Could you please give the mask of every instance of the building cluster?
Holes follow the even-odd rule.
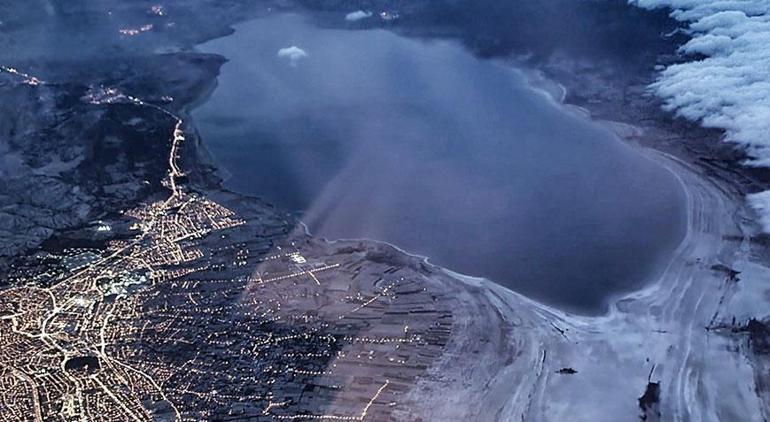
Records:
[[[451,334],[452,315],[448,302],[428,288],[429,272],[385,246],[360,242],[327,243],[294,231],[287,219],[243,197],[229,206],[177,184],[183,175],[177,167],[177,148],[184,137],[178,117],[169,158],[168,198],[143,204],[109,221],[99,221],[87,228],[101,237],[98,246],[78,237],[69,246],[17,259],[6,282],[12,286],[0,291],[0,420],[98,420],[102,421],[145,420],[384,420],[397,407],[409,405],[401,398],[442,352]],[[92,101],[123,100],[121,92],[104,89],[89,93]]]

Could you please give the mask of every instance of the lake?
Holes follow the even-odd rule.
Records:
[[[412,253],[428,256],[431,262],[464,274],[486,278],[544,302],[583,314],[604,312],[608,298],[643,286],[677,246],[685,231],[685,201],[681,186],[667,170],[615,137],[610,131],[553,101],[548,95],[531,87],[521,73],[501,62],[479,59],[453,41],[408,39],[384,30],[346,30],[318,28],[297,15],[276,15],[239,24],[234,34],[198,46],[201,51],[220,54],[228,58],[211,98],[192,113],[204,142],[218,165],[231,175],[224,185],[232,190],[261,197],[288,211],[298,211],[313,234],[327,238],[369,238],[390,242]]]

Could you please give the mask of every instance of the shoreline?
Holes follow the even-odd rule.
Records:
[[[556,420],[570,416],[549,408],[548,403],[555,400],[572,409],[606,398],[592,394],[612,394],[618,403],[615,416],[636,414],[641,408],[637,401],[649,383],[658,382],[662,390],[659,404],[664,414],[685,420],[692,410],[685,402],[683,388],[691,388],[682,370],[666,367],[672,358],[657,338],[662,336],[682,348],[675,359],[681,368],[692,368],[693,346],[710,353],[724,353],[723,360],[741,366],[741,376],[712,383],[705,393],[711,397],[719,397],[719,384],[734,385],[730,406],[757,407],[761,410],[765,404],[751,401],[752,396],[742,389],[747,369],[742,352],[715,351],[715,343],[722,347],[738,340],[728,336],[710,337],[706,329],[724,309],[723,276],[710,267],[719,264],[733,266],[735,261],[747,266],[755,260],[744,250],[753,229],[731,219],[714,219],[719,213],[700,203],[705,198],[731,211],[722,216],[751,213],[739,194],[739,183],[726,178],[714,179],[696,163],[697,155],[682,157],[657,145],[644,127],[596,116],[591,110],[554,97],[553,92],[543,89],[559,106],[583,115],[613,133],[617,138],[674,175],[687,197],[687,232],[661,272],[642,287],[609,299],[607,313],[592,316],[578,315],[545,305],[486,279],[460,274],[431,263],[428,257],[410,253],[391,243],[370,239],[322,239],[327,244],[359,242],[385,245],[409,257],[417,259],[454,281],[447,284],[445,276],[433,275],[443,292],[458,296],[457,318],[466,326],[453,334],[451,346],[409,392],[410,410],[427,418],[483,418],[494,407],[499,417],[522,418],[537,416]],[[457,359],[465,359],[476,342],[473,333],[499,330],[501,336],[474,358],[474,362],[484,362],[484,367],[476,365],[457,367]],[[742,236],[738,246],[711,236],[710,228],[697,226],[703,218],[712,218],[725,236]],[[605,391],[581,391],[568,386],[571,377],[579,379],[595,378],[595,384],[604,383]],[[694,285],[695,275],[688,272],[692,265],[699,266],[699,279],[708,281],[710,285],[700,288]],[[613,372],[624,375],[615,379],[620,385],[608,381],[603,373],[607,367],[614,367]],[[593,363],[592,348],[604,350],[606,362]],[[579,373],[572,376],[556,375],[561,368],[574,368]],[[466,406],[470,397],[485,405],[476,408]],[[220,186],[221,190],[241,196],[259,198]],[[478,376],[477,382],[465,383],[469,372]],[[308,227],[297,218],[304,234],[313,236]],[[719,377],[705,369],[698,369],[703,377]],[[712,251],[702,256],[692,255],[702,247]],[[648,352],[643,345],[649,341],[659,344]],[[625,335],[646,339],[639,343],[621,337]],[[557,81],[566,100],[571,92]],[[510,379],[519,379],[517,387],[511,390]],[[574,345],[590,343],[589,349]],[[737,258],[727,258],[738,252],[743,253]],[[522,338],[511,340],[517,331]],[[528,368],[539,368],[533,375]],[[658,122],[653,127],[667,128]],[[722,251],[726,245],[733,253]],[[517,347],[526,347],[524,355]]]
[[[566,403],[608,401],[603,395],[582,399],[575,398],[575,389],[560,399],[569,412],[553,414],[545,410],[554,399],[549,389],[558,390],[563,379],[549,375],[545,368],[558,373],[559,362],[577,354],[582,361],[592,359],[566,343],[570,332],[577,333],[577,343],[590,342],[614,349],[615,358],[638,354],[636,368],[615,362],[616,373],[635,374],[632,388],[628,388],[629,380],[619,376],[617,399],[627,417],[640,412],[653,419],[656,411],[636,403],[652,382],[663,390],[657,400],[658,412],[676,420],[706,416],[686,396],[686,389],[701,389],[704,396],[698,399],[710,403],[723,402],[704,410],[714,417],[725,412],[754,408],[757,415],[766,413],[768,403],[761,400],[744,384],[747,379],[763,379],[764,375],[753,373],[752,351],[740,346],[743,336],[729,333],[709,335],[712,324],[730,324],[729,317],[738,315],[738,325],[752,318],[765,319],[768,313],[748,314],[741,309],[747,302],[767,304],[768,300],[753,296],[737,284],[725,284],[725,276],[716,268],[720,265],[741,270],[748,266],[763,275],[749,280],[758,282],[770,275],[751,248],[767,249],[753,241],[759,234],[755,215],[741,194],[745,182],[730,178],[699,161],[698,148],[710,148],[707,143],[716,142],[717,152],[733,149],[719,139],[704,139],[689,153],[690,140],[680,137],[672,150],[649,133],[650,128],[596,115],[591,109],[565,101],[571,93],[557,81],[564,90],[564,98],[556,98],[550,90],[543,89],[555,102],[605,127],[621,141],[660,165],[676,177],[687,197],[687,232],[661,272],[643,286],[610,299],[608,313],[597,316],[575,315],[543,304],[483,278],[468,276],[441,269],[460,283],[486,294],[485,304],[496,304],[496,312],[488,312],[489,325],[480,324],[480,330],[492,329],[510,319],[520,319],[522,314],[528,314],[530,347],[527,365],[512,369],[498,349],[481,359],[509,376],[521,379],[515,392],[504,398],[511,387],[485,388],[472,394],[465,387],[469,385],[489,385],[497,381],[505,384],[504,376],[488,373],[485,382],[458,385],[451,378],[465,379],[469,370],[456,367],[456,362],[449,358],[429,376],[449,380],[438,392],[413,396],[415,404],[434,399],[433,404],[423,404],[425,418],[482,418],[484,410],[455,413],[472,398],[488,403],[511,418],[542,417],[558,420],[570,417],[574,409]],[[672,339],[657,346],[652,358],[644,355],[644,342],[627,347],[614,346],[611,337],[618,332],[650,338],[663,336]],[[682,348],[676,364],[669,368],[670,352],[663,348],[666,343]],[[678,118],[671,123],[655,120],[651,129],[675,130]],[[685,368],[711,380],[708,386],[688,378]],[[701,354],[717,354],[723,356],[715,361],[713,357],[702,364],[693,361]],[[733,376],[724,379],[719,366],[735,365]],[[520,389],[528,379],[536,386],[524,396]],[[723,213],[704,205],[704,197],[721,207]],[[537,367],[540,360],[541,365],[535,378],[527,374],[527,367]],[[459,340],[454,357],[460,357],[462,348],[470,346]],[[743,173],[748,170],[734,165],[725,171]],[[591,370],[576,368],[580,372],[602,372],[600,366]],[[711,227],[702,227],[704,218],[714,220]],[[692,266],[699,266],[698,277],[687,270]],[[445,409],[439,404],[456,402],[458,406]],[[491,394],[501,399],[495,402],[484,399]],[[554,322],[566,325],[569,329],[553,327]],[[419,388],[431,390],[428,381]],[[715,237],[712,231],[716,229],[724,234]],[[700,368],[704,363],[718,368]],[[697,126],[689,121],[684,126]],[[657,104],[657,99],[645,100]],[[675,299],[667,299],[676,292]]]
[[[564,102],[569,92],[563,84],[552,78],[548,78],[542,70],[521,64],[512,57],[511,59],[480,59],[511,73],[512,77],[525,81],[527,90],[545,98],[564,114],[573,114],[582,119],[586,119],[615,138],[611,142],[618,142],[631,148],[627,151],[631,154],[640,154],[640,160],[648,160],[656,165],[661,165],[658,159],[638,144],[628,142],[621,131],[610,122],[594,119],[588,111],[578,106]],[[613,297],[607,298],[598,309],[586,310],[572,310],[562,309],[566,312],[589,316],[599,316],[607,313],[615,301],[653,283],[658,273],[662,272],[667,264],[668,258],[664,257],[641,273],[639,283],[624,289]],[[201,149],[206,151],[207,162],[213,169],[221,181],[220,188],[241,195],[266,200],[258,194],[241,191],[227,187],[228,170],[215,162],[207,151],[205,140],[198,143]],[[344,241],[370,241],[386,244],[410,256],[419,258],[426,263],[438,268],[444,268],[442,264],[431,262],[431,256],[411,252],[393,242],[365,237],[345,237],[343,238],[328,239],[329,242]],[[284,210],[282,211],[295,215],[305,234],[314,235],[299,212]],[[223,65],[230,59],[209,50],[206,54],[212,54],[223,58]],[[684,233],[682,237],[675,240],[674,249],[683,241]],[[677,222],[687,220],[683,213],[677,216]],[[207,98],[214,94],[215,84],[207,94]],[[681,180],[678,179],[671,182],[681,187]],[[489,283],[497,283],[494,279],[485,278]],[[663,169],[674,175],[664,164]],[[632,130],[642,130],[632,126]],[[683,192],[680,199],[684,202]],[[476,277],[468,273],[468,277]],[[547,306],[559,307],[552,304]],[[301,16],[293,13],[289,15]],[[205,103],[204,99],[199,104]]]
[[[598,317],[575,316],[550,308],[496,285],[478,284],[477,280],[455,277],[461,282],[480,288],[496,311],[488,313],[490,328],[504,326],[507,319],[519,322],[508,328],[510,335],[518,335],[517,345],[528,352],[516,359],[526,361],[510,364],[493,351],[477,358],[500,369],[502,375],[494,375],[482,385],[501,385],[471,392],[455,384],[437,393],[434,404],[427,406],[426,418],[482,417],[482,413],[474,414],[446,414],[437,404],[456,393],[458,402],[466,395],[482,401],[488,395],[503,397],[506,390],[506,377],[515,377],[533,384],[526,397],[514,395],[497,403],[498,410],[511,419],[538,417],[560,421],[576,413],[590,415],[592,402],[617,403],[615,417],[630,416],[639,410],[636,399],[642,396],[648,382],[660,383],[662,413],[675,420],[691,418],[694,410],[687,404],[686,389],[695,388],[694,381],[703,395],[698,401],[711,402],[719,396],[725,408],[756,409],[759,415],[765,405],[745,385],[746,376],[753,369],[742,356],[744,352],[733,352],[727,345],[740,343],[740,339],[710,333],[708,328],[722,313],[727,320],[732,305],[724,299],[729,295],[740,296],[737,285],[727,286],[731,293],[724,292],[724,275],[711,268],[718,263],[741,269],[753,261],[743,246],[746,240],[726,245],[712,231],[732,233],[731,225],[741,228],[740,222],[718,219],[740,210],[720,188],[674,157],[667,157],[670,166],[682,166],[675,172],[686,181],[690,215],[687,235],[663,274],[651,285],[620,297],[608,314]],[[575,389],[573,378],[602,388],[589,390]],[[453,373],[452,360],[446,362],[431,375]],[[705,353],[722,356],[717,360],[710,359],[705,367],[701,362]],[[724,210],[704,219],[712,208],[716,203]],[[474,340],[469,337],[458,342],[457,348],[467,347]],[[559,375],[561,368],[574,368],[576,375]],[[724,367],[735,367],[733,376],[724,376]],[[534,376],[524,368],[540,368]],[[700,374],[695,380],[689,376],[690,371]],[[755,268],[769,276],[768,268]],[[563,407],[549,406],[556,401]],[[427,399],[423,394],[415,402]],[[715,406],[714,412],[726,411]],[[721,222],[722,229],[712,225]],[[713,251],[702,255],[702,249]],[[608,372],[615,375],[607,379]]]

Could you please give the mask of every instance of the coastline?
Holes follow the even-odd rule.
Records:
[[[767,405],[744,387],[746,376],[754,376],[751,351],[741,347],[743,336],[710,332],[709,325],[728,322],[745,298],[731,303],[729,299],[741,296],[739,284],[725,285],[724,274],[711,268],[717,265],[740,269],[754,265],[761,276],[770,276],[770,272],[755,261],[751,239],[758,233],[741,194],[745,186],[724,173],[744,171],[738,167],[721,171],[703,163],[697,151],[704,146],[676,135],[676,121],[661,119],[639,125],[582,104],[569,103],[575,94],[584,95],[554,79],[562,92],[542,88],[556,103],[604,126],[622,141],[675,175],[688,197],[687,233],[661,275],[650,280],[643,288],[621,294],[609,301],[608,313],[598,316],[576,316],[542,304],[484,279],[454,273],[431,263],[428,257],[411,254],[390,243],[367,239],[342,239],[325,241],[329,245],[359,242],[384,245],[432,267],[432,287],[454,298],[453,312],[456,324],[447,350],[407,394],[407,404],[396,409],[393,415],[429,419],[473,419],[482,420],[536,418],[560,420],[574,415],[576,409],[590,419],[592,403],[609,400],[614,403],[600,415],[624,419],[643,413],[649,420],[662,413],[676,420],[710,416],[752,408],[765,413]],[[652,382],[661,387],[654,407],[644,408],[638,401]],[[652,115],[666,114],[657,109],[657,100],[647,98],[642,100]],[[693,400],[711,402],[724,401],[702,412],[696,408]],[[497,337],[474,338],[478,332],[500,333]],[[727,365],[737,368],[733,377],[722,375]],[[591,391],[579,388],[586,383],[603,386]],[[295,222],[305,235],[312,235],[302,221]],[[767,315],[742,315],[739,324],[752,317],[762,319]],[[688,391],[700,389],[704,396],[694,399]],[[560,374],[565,367],[576,370],[575,375]],[[712,368],[704,368],[705,355],[715,355],[708,359]],[[725,396],[723,388],[736,392]],[[730,147],[720,143],[719,151]]]
[[[763,414],[767,406],[744,381],[753,376],[753,368],[742,355],[752,356],[740,337],[731,336],[729,332],[712,334],[710,326],[728,322],[731,316],[739,315],[743,324],[752,316],[740,313],[745,301],[762,300],[725,281],[725,275],[711,268],[719,263],[744,272],[750,266],[761,278],[770,276],[767,268],[756,265],[746,247],[746,239],[723,243],[722,238],[743,229],[740,219],[732,217],[745,211],[745,207],[726,194],[727,188],[706,180],[694,169],[674,158],[662,156],[687,183],[690,218],[687,235],[662,276],[646,287],[618,298],[607,315],[599,317],[579,317],[551,309],[493,284],[457,276],[458,281],[480,290],[494,310],[484,316],[489,322],[471,331],[501,329],[516,337],[515,346],[499,344],[476,358],[497,369],[494,374],[485,374],[486,382],[459,383],[467,377],[468,368],[457,368],[455,359],[444,360],[430,376],[457,379],[429,395],[414,396],[414,402],[435,401],[425,407],[425,418],[483,418],[488,407],[511,419],[542,418],[548,420],[563,420],[579,413],[585,421],[612,417],[616,420],[630,419],[640,410],[637,402],[650,382],[659,386],[658,409],[647,414],[661,413],[674,420],[719,418],[720,414]],[[459,356],[475,341],[470,336],[456,340],[448,354]],[[468,414],[460,404],[476,400],[487,403]],[[595,402],[614,403],[612,408],[591,416]],[[524,390],[505,398],[512,379]],[[515,362],[507,362],[500,347],[518,355]],[[447,408],[438,405],[445,400],[456,401],[458,406]],[[561,375],[562,368],[575,369],[575,375]],[[700,402],[713,403],[706,409],[697,409]],[[468,385],[485,387],[472,391],[467,390]],[[594,385],[594,389],[580,389],[585,384]],[[498,397],[498,401],[489,400],[487,396]],[[539,368],[534,375],[530,368]]]
[[[586,113],[573,113],[573,110],[577,108],[560,102],[559,100],[565,98],[568,92],[565,86],[552,79],[547,79],[542,71],[534,70],[530,67],[513,67],[505,63],[501,60],[492,59],[488,60],[484,59],[475,58],[472,60],[483,60],[490,63],[498,71],[502,70],[501,75],[505,78],[512,79],[518,81],[525,79],[531,82],[527,87],[526,94],[537,98],[538,101],[544,104],[549,103],[549,109],[558,109],[559,115],[576,115],[581,121],[585,122],[583,114],[588,114]],[[646,265],[643,270],[633,275],[638,275],[638,279],[634,278],[634,286],[625,286],[626,288],[622,291],[632,291],[638,287],[648,284],[645,279],[649,278],[646,273],[647,273]],[[261,194],[256,190],[249,190],[249,177],[244,177],[242,176],[238,182],[241,189],[238,189],[233,185],[234,190],[247,195],[252,194],[257,196]],[[660,174],[664,175],[667,182],[672,182],[665,186],[671,186],[672,190],[676,195],[671,195],[672,197],[681,198],[682,196],[678,190],[678,182],[668,177],[668,174],[659,172],[657,167],[650,166],[652,169]],[[612,143],[617,141],[617,139],[611,138],[609,134],[616,132],[613,130],[605,130],[607,125],[596,124],[594,127],[600,127],[600,137],[604,140],[606,134],[608,134],[606,141],[606,145],[613,145]],[[666,244],[666,252],[670,248],[672,249],[681,241],[680,230],[671,230],[667,233],[677,233],[671,236],[671,241]],[[225,49],[207,48],[204,46],[199,49],[215,53],[228,54],[227,51],[231,52],[233,59],[241,56],[236,52],[232,52],[232,50]],[[683,207],[679,205],[684,201],[672,202],[676,204],[675,218],[670,219],[678,223],[684,220],[681,216],[683,212]],[[348,234],[352,236],[343,236],[350,241],[354,239],[363,240],[367,239],[367,236],[361,237],[357,234],[366,234],[366,232],[361,233],[338,231],[338,233],[343,235]],[[646,158],[635,156],[638,152],[633,149],[623,148],[619,148],[617,149],[629,153],[630,156],[638,157],[645,165],[653,163],[647,162],[646,155],[642,155]],[[607,307],[603,304],[594,309],[583,311],[586,313],[603,313]],[[218,102],[215,101],[217,111],[214,113],[222,113],[226,108],[227,104]],[[224,84],[229,84],[229,90],[232,90],[232,83],[234,82],[227,78],[229,77],[226,70],[224,74],[225,75]],[[433,249],[427,248],[417,248],[412,244],[410,244],[412,248],[416,248],[412,251],[420,250],[423,254]],[[516,274],[499,278],[503,280],[515,280]],[[300,216],[299,218],[301,219],[305,218],[308,223],[313,223],[313,218],[306,215],[305,217]],[[448,262],[437,262],[440,260],[434,259],[430,259],[430,262],[434,262],[438,265],[443,264],[451,264]],[[389,237],[388,240],[398,243],[398,237]],[[257,174],[264,175],[265,179],[271,178],[270,174],[264,174],[264,171]],[[244,168],[248,168],[253,165],[245,160]],[[652,272],[657,269],[658,265],[655,265],[650,268]],[[259,183],[258,179],[254,179],[250,184]],[[235,64],[239,65],[232,68],[236,69],[245,65],[241,64]],[[337,237],[333,234],[329,236],[330,240]],[[475,274],[485,274],[482,270]],[[201,130],[205,129],[212,130],[207,127],[202,127]],[[206,144],[204,141],[201,145],[205,148]],[[239,169],[238,165],[235,165],[234,170]],[[403,250],[406,249],[398,245],[399,249]],[[227,188],[228,184],[224,182],[224,187]],[[466,269],[470,274],[474,271]],[[242,60],[248,61],[248,56]],[[243,81],[242,76],[237,79]],[[556,105],[556,107],[550,107],[551,104]],[[220,45],[225,45],[226,43],[221,42]],[[635,180],[641,180],[638,176]],[[266,194],[273,191],[266,191],[265,194]],[[210,135],[216,136],[215,132]],[[267,167],[272,168],[268,163]],[[225,144],[223,148],[228,148]],[[491,280],[496,280],[493,276]],[[217,170],[221,172],[223,170],[219,169]],[[204,131],[204,133],[209,134],[208,132]],[[537,83],[533,82],[537,79]],[[683,224],[679,224],[679,226],[683,226]],[[265,54],[269,53],[261,53]]]
[[[744,200],[742,183],[700,164],[698,155],[676,154],[664,148],[643,127],[589,116],[616,134],[619,140],[630,145],[671,172],[680,181],[688,198],[688,231],[663,273],[643,288],[613,298],[608,314],[598,317],[575,316],[555,310],[489,283],[486,295],[504,292],[506,300],[498,303],[499,313],[508,312],[511,319],[527,316],[528,346],[541,352],[527,355],[530,364],[541,368],[525,401],[516,396],[499,409],[512,419],[533,417],[560,420],[573,416],[580,403],[589,403],[583,415],[591,414],[590,403],[611,401],[627,403],[615,416],[631,416],[635,410],[654,420],[662,414],[673,420],[716,419],[725,414],[737,416],[767,414],[768,401],[744,383],[748,376],[760,385],[768,381],[761,369],[768,366],[765,359],[744,342],[741,326],[751,320],[767,319],[768,299],[756,293],[766,288],[761,281],[770,279],[770,271],[762,260],[766,246],[754,240],[761,235],[753,213]],[[559,372],[564,363],[575,365],[576,377],[598,377],[592,385],[615,385],[616,390],[583,392],[587,397],[577,397],[582,390],[567,387],[563,397],[553,397],[568,383]],[[585,353],[585,343],[594,343],[611,352],[600,365],[591,364],[592,357]],[[651,382],[661,389],[653,409],[636,403]],[[752,273],[747,282],[760,283],[746,289],[728,278],[721,268]],[[617,335],[642,338],[624,349],[612,337]],[[611,383],[601,374],[603,367],[613,368],[612,373],[619,374]],[[562,325],[555,336],[547,327],[555,322]],[[635,356],[636,368],[622,362]],[[636,389],[628,389],[629,377],[635,378]],[[721,355],[707,360],[710,367],[704,365],[704,355]],[[507,371],[513,376],[523,376],[523,370]],[[697,409],[701,402],[710,403],[708,409]],[[553,402],[559,402],[563,408],[554,410]],[[479,392],[479,400],[491,391]],[[669,337],[662,343],[654,337]],[[458,275],[460,281],[468,283],[468,279]],[[644,348],[656,344],[649,353]],[[699,397],[692,397],[692,391],[698,391]],[[441,371],[452,371],[448,364]],[[680,348],[673,355],[671,347]],[[584,365],[595,367],[586,371]]]
[[[740,187],[726,178],[712,179],[707,171],[692,163],[697,157],[680,158],[659,146],[644,128],[625,122],[588,116],[649,159],[656,161],[677,178],[688,198],[687,233],[663,272],[640,289],[621,294],[611,300],[608,313],[598,316],[577,316],[544,305],[487,280],[454,273],[431,263],[428,257],[411,254],[395,245],[368,239],[342,239],[325,241],[329,246],[354,242],[382,244],[432,267],[434,288],[454,298],[453,313],[456,325],[446,351],[407,394],[407,405],[395,410],[395,416],[419,415],[428,420],[530,418],[562,420],[577,412],[590,416],[592,403],[605,399],[615,403],[601,414],[622,418],[642,412],[651,417],[658,411],[676,420],[707,415],[694,408],[689,391],[696,387],[702,391],[698,401],[714,402],[719,398],[725,403],[712,409],[712,416],[741,408],[762,411],[766,405],[744,387],[746,376],[754,371],[742,356],[747,352],[731,352],[726,345],[739,348],[742,339],[720,334],[711,335],[707,327],[736,312],[726,298],[740,296],[738,284],[725,287],[724,274],[711,268],[718,264],[738,269],[755,264],[746,244],[754,229],[750,220],[734,217],[751,214],[739,193]],[[638,400],[651,382],[661,386],[656,410],[641,409]],[[740,368],[734,378],[722,375],[727,366]],[[500,333],[497,337],[474,338],[478,332]],[[719,356],[709,359],[711,369],[702,365],[705,353]],[[578,388],[585,383],[603,386],[590,390]],[[306,236],[312,234],[301,221],[296,222]],[[564,367],[577,371],[576,375],[561,375]],[[756,268],[769,278],[767,267]],[[735,393],[726,396],[722,389],[729,389]],[[699,374],[697,381],[691,378],[693,371]],[[561,102],[563,107],[581,107]],[[571,93],[564,87],[564,99]]]
[[[371,242],[386,245],[400,253],[419,260],[450,278],[436,276],[437,287],[457,296],[455,314],[462,325],[453,336],[448,350],[408,394],[412,404],[409,410],[426,418],[476,418],[486,421],[490,407],[496,409],[498,417],[559,419],[569,416],[580,403],[587,405],[607,398],[591,394],[611,394],[618,405],[612,412],[617,416],[630,416],[640,411],[661,412],[677,420],[690,418],[697,414],[685,391],[693,387],[688,371],[698,371],[701,377],[713,378],[708,386],[698,384],[706,396],[698,398],[712,402],[721,396],[725,407],[732,412],[737,408],[755,408],[762,414],[767,405],[741,386],[752,369],[740,356],[751,351],[727,352],[717,350],[729,344],[739,349],[740,338],[718,334],[710,337],[708,327],[735,310],[727,299],[740,296],[740,287],[731,284],[725,292],[724,274],[711,268],[717,265],[740,268],[753,265],[767,277],[770,271],[756,263],[748,245],[756,232],[756,226],[748,217],[751,213],[741,195],[741,184],[727,177],[712,177],[713,168],[700,168],[697,154],[686,155],[686,140],[673,151],[662,147],[646,128],[623,121],[593,115],[590,108],[567,102],[572,92],[558,82],[564,96],[554,97],[555,91],[542,90],[555,101],[603,125],[623,141],[676,176],[688,198],[687,233],[661,275],[652,279],[643,288],[619,295],[611,301],[608,313],[600,316],[576,316],[539,303],[487,280],[451,272],[431,263],[428,257],[411,254],[390,243],[367,239],[337,239],[325,243]],[[725,379],[716,370],[698,369],[698,352],[722,354],[722,361],[740,366],[739,376]],[[650,383],[662,386],[657,410],[641,409],[637,401]],[[500,337],[478,351],[472,334],[481,331],[501,332]],[[578,391],[570,377],[603,383],[603,388],[596,391]],[[457,367],[458,359],[467,358],[473,348],[474,364]],[[682,348],[672,357],[658,337],[669,338],[668,347]],[[591,353],[596,348],[605,351],[604,362],[597,363]],[[572,366],[579,374],[572,376],[561,375],[557,371]],[[475,407],[466,406],[470,396],[485,405]],[[654,130],[670,131],[664,121],[653,125]],[[563,407],[557,410],[548,404],[555,398]],[[609,367],[618,375],[609,380],[605,371]],[[513,393],[509,384],[511,379],[519,379]],[[723,389],[732,389],[732,397],[723,397]],[[621,332],[632,339],[612,339]],[[713,417],[726,409],[713,407]],[[305,235],[313,235],[300,220]],[[467,383],[469,372],[478,378]],[[539,368],[533,375],[529,369],[533,366]],[[447,401],[457,406],[440,406]],[[650,351],[643,347],[656,344]]]

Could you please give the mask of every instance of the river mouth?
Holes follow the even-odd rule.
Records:
[[[235,191],[259,196],[286,210],[297,210],[314,234],[328,239],[365,238],[387,241],[456,272],[489,279],[531,297],[572,312],[595,314],[604,312],[611,297],[640,288],[662,267],[685,233],[685,198],[679,182],[664,168],[615,138],[609,130],[564,108],[530,85],[518,72],[498,62],[478,59],[453,41],[416,41],[381,30],[354,31],[317,28],[297,15],[276,15],[239,24],[233,35],[200,45],[198,49],[228,58],[210,100],[192,112],[202,137],[217,163],[232,175],[224,185]]]

